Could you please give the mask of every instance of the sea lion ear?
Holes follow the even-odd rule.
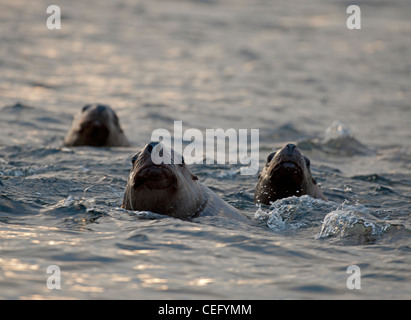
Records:
[[[312,181],[316,186],[317,182],[316,179],[312,177]]]
[[[196,175],[192,174],[191,173],[192,180],[198,180],[198,177]]]

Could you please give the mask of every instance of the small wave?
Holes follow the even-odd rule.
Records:
[[[326,153],[345,156],[365,155],[375,155],[377,151],[363,144],[354,137],[347,125],[339,121],[334,121],[325,131],[324,139],[303,140],[298,142],[298,147],[304,150],[318,149]]]
[[[338,209],[327,214],[322,224],[320,232],[315,237],[316,239],[333,238],[346,244],[350,244],[355,245],[362,244],[362,245],[375,243],[391,225],[388,223],[380,221],[371,215],[366,208],[352,207],[354,208]]]
[[[363,205],[346,200],[343,204],[338,204],[330,201],[326,202],[318,199],[314,199],[307,195],[299,197],[292,197],[279,200],[273,203],[267,212],[260,206],[254,214],[254,220],[261,225],[265,225],[274,231],[282,233],[297,230],[320,227],[320,231],[313,236],[317,240],[328,239],[334,244],[351,245],[362,245],[373,244],[382,239],[389,239],[398,236],[410,236],[411,233],[405,226],[387,221],[383,221],[375,216],[372,211]]]
[[[8,105],[2,108],[5,110],[22,111],[28,109],[33,109],[33,107],[28,105],[23,104],[19,102],[18,102],[13,105]]]
[[[126,220],[130,219],[134,222],[137,217],[137,219],[146,220],[154,220],[159,219],[170,218],[169,216],[155,213],[148,211],[137,211],[127,210],[123,208],[113,208],[109,213],[109,215],[116,218],[120,220]]]
[[[334,139],[347,138],[352,136],[351,131],[346,124],[343,123],[337,120],[336,119],[325,131],[325,141],[333,140]]]
[[[4,176],[15,177],[27,177],[41,174],[54,171],[58,171],[62,169],[61,168],[57,166],[49,165],[44,165],[36,167],[31,166],[21,167],[17,169],[8,170],[0,171],[0,175]]]
[[[78,209],[78,210],[87,209],[88,206],[89,208],[92,201],[93,200],[79,199],[71,195],[68,196],[68,197],[64,199],[59,201],[57,204],[49,206],[46,208],[41,210],[41,212],[45,212],[56,209],[61,208],[65,208],[72,207]]]
[[[96,221],[97,219],[106,214],[106,208],[96,205],[96,200],[92,198],[88,199],[84,198],[79,198],[69,195],[68,197],[57,202],[56,204],[45,207],[40,210],[40,213],[44,214],[48,216],[52,216],[62,218],[63,224],[62,226],[59,221],[58,225],[61,226],[71,227],[78,225],[83,226]]]
[[[411,233],[404,225],[388,221],[384,221],[376,217],[371,210],[364,206],[359,204],[350,205],[348,201],[326,215],[322,224],[320,232],[315,237],[315,239],[330,239],[333,243],[347,245],[364,245],[373,244],[383,239],[387,240],[402,236],[409,237]]]
[[[264,223],[271,229],[275,231],[280,232],[308,227],[319,226],[322,220],[327,213],[336,208],[339,205],[331,201],[327,202],[322,200],[313,198],[307,195],[304,195],[300,197],[295,196],[278,200],[271,205],[268,212],[259,207],[257,211],[254,215],[255,220],[260,223]]]
[[[221,172],[218,173],[217,177],[221,179],[226,179],[224,178],[232,179],[236,177],[236,175],[238,175],[240,171],[240,169],[234,168],[230,168],[232,169],[225,170]]]

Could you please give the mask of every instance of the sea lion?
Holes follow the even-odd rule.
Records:
[[[85,146],[112,147],[129,146],[129,143],[120,126],[118,117],[113,110],[109,106],[100,104],[87,104],[82,109],[74,118],[71,127],[64,140],[64,144],[67,146]]]
[[[158,142],[151,142],[132,157],[132,165],[124,195],[122,207],[128,210],[149,211],[174,217],[185,220],[190,220],[200,216],[224,216],[244,222],[248,222],[248,218],[242,214],[235,208],[221,199],[218,195],[198,181],[198,177],[191,172],[184,162],[184,158],[171,149],[167,149],[164,145]],[[168,153],[170,161],[166,161],[156,165],[152,154]],[[174,161],[178,157],[182,161]]]
[[[292,196],[310,195],[315,198],[327,200],[311,174],[310,167],[310,160],[305,156],[301,152],[294,144],[288,144],[276,152],[271,153],[267,158],[266,164],[259,176],[259,180],[255,190],[254,203],[261,203],[269,205],[270,203],[280,199]]]

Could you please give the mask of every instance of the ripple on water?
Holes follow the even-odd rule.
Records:
[[[374,215],[372,210],[360,204],[348,204],[348,201],[340,205],[330,201],[326,202],[318,199],[314,199],[306,195],[299,197],[292,197],[275,201],[267,211],[259,207],[253,218],[260,224],[264,224],[274,231],[281,233],[286,233],[291,231],[298,232],[307,229],[312,230],[314,239],[329,239],[333,244],[360,245],[375,244],[378,240],[402,236],[409,236],[411,232],[404,226],[396,222],[384,221],[378,218],[379,210]]]
[[[295,196],[275,201],[270,207],[267,212],[260,207],[255,214],[254,218],[260,223],[264,223],[271,229],[277,232],[281,232],[304,228],[319,226],[322,220],[327,213],[336,208],[339,205],[330,201],[327,202],[319,199],[315,199],[307,195],[299,197]]]

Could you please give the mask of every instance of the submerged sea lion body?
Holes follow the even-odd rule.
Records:
[[[275,153],[271,153],[267,158],[266,164],[259,176],[259,180],[255,190],[254,203],[262,203],[268,205],[276,200],[293,196],[309,195],[315,198],[327,200],[311,175],[310,166],[310,160],[305,156],[301,152],[294,144],[288,144]]]
[[[64,140],[64,144],[67,146],[88,146],[111,147],[129,146],[129,143],[120,126],[118,118],[114,111],[108,105],[94,104],[95,105],[88,104],[74,117],[72,125]]]
[[[124,196],[122,207],[128,210],[149,211],[174,217],[186,220],[202,216],[223,216],[245,222],[249,220],[235,208],[224,201],[210,189],[199,182],[198,177],[194,175],[184,163],[184,159],[180,156],[182,163],[178,164],[174,161],[175,155],[174,151],[165,149],[161,143],[155,142],[151,142],[136,154],[132,158],[133,166],[130,173]],[[166,163],[154,164],[152,157],[153,148],[159,148],[163,150],[162,152],[169,152],[171,161]]]

